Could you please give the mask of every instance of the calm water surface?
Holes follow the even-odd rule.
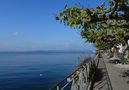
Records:
[[[84,53],[62,53],[64,52],[58,53],[54,53],[54,52],[52,53],[0,53],[0,90],[47,90],[54,85],[70,74],[75,68],[79,62],[78,59],[78,57],[82,57],[86,54]]]

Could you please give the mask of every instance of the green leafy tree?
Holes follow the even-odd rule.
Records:
[[[92,8],[87,8],[81,7],[77,5],[74,6],[70,8],[66,5],[64,11],[60,12],[59,15],[56,16],[56,19],[60,21],[62,23],[64,23],[64,25],[69,26],[72,28],[79,29],[81,30],[81,33],[82,37],[86,39],[86,41],[93,43],[94,43],[95,46],[100,49],[108,49],[112,47],[114,47],[120,44],[125,43],[128,48],[129,32],[129,17],[128,19],[129,13],[129,0],[109,0],[109,4],[107,6],[105,2],[102,2],[102,4],[94,9]]]

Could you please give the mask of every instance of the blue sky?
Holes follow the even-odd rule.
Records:
[[[55,20],[54,15],[57,14],[64,9],[64,5],[67,4],[69,5],[67,6],[72,6],[79,1],[88,7],[93,7],[97,5],[98,4],[97,2],[95,3],[94,4],[85,0],[0,0],[0,51],[12,51],[31,50],[87,50],[92,49],[92,48],[91,44],[85,43],[85,40],[82,39],[80,35],[78,30],[72,30],[71,28],[67,27]],[[98,1],[96,0],[90,0],[93,1]]]

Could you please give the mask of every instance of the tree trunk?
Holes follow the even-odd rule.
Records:
[[[118,55],[118,51],[117,47],[114,46],[113,49],[113,59],[119,59]]]
[[[113,54],[111,49],[109,49],[106,51],[107,56],[109,57],[107,58],[112,58]]]
[[[110,59],[113,55],[112,50],[110,48],[109,51]]]
[[[125,48],[124,51],[124,63],[128,63],[126,62],[129,61],[129,50],[128,41],[126,41],[124,48]]]
[[[124,44],[122,44],[122,46],[120,48],[120,53],[119,51],[120,55],[121,63],[124,64],[125,64],[124,54],[125,48],[126,48]]]

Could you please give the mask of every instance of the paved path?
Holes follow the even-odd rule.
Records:
[[[128,84],[129,80],[129,77],[123,76],[122,72],[125,72],[127,70],[125,68],[120,68],[115,66],[115,64],[111,63],[109,63],[109,58],[107,58],[107,56],[103,54],[104,61],[106,65],[109,76],[113,90],[129,90],[129,82]],[[128,68],[127,71],[128,70],[129,70]]]
[[[95,84],[94,85],[94,90],[109,90],[108,83],[108,79],[107,81],[108,77],[107,79],[107,73],[106,68],[104,63],[103,58],[100,58],[98,64],[97,76],[95,77],[97,77],[96,80]]]

